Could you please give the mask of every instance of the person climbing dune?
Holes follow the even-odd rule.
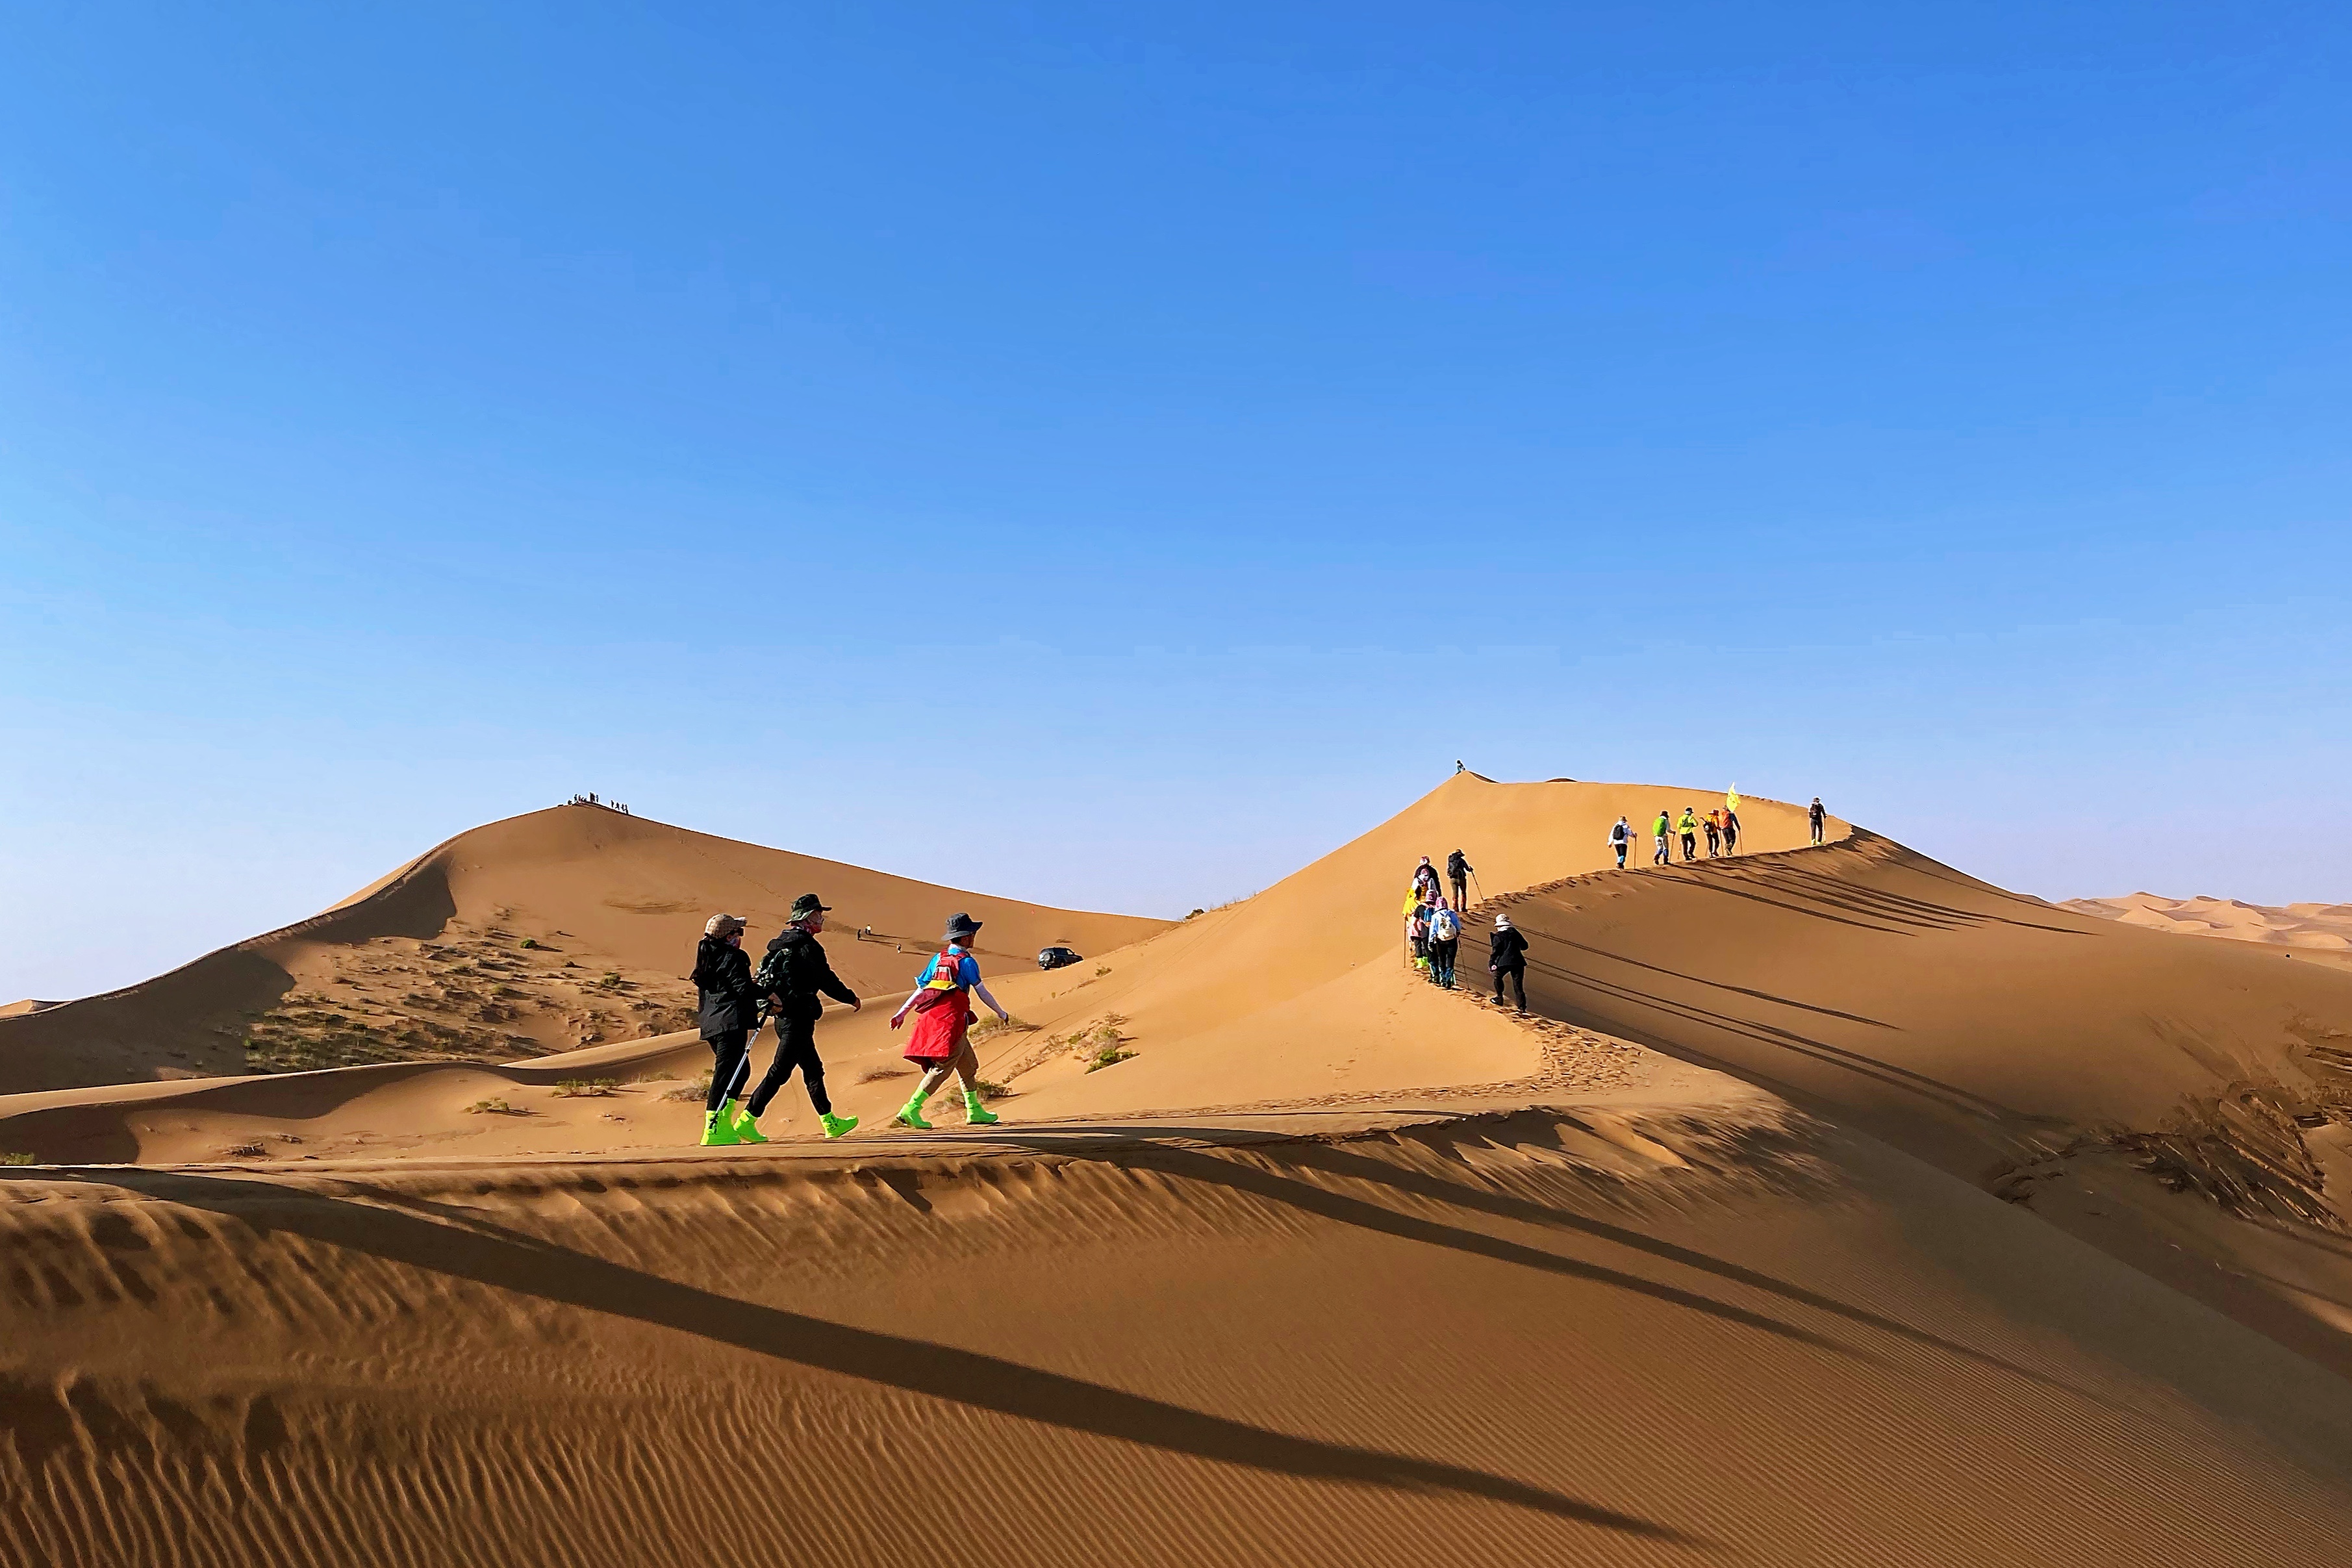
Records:
[[[1630,826],[1627,817],[1622,815],[1610,830],[1609,842],[1614,853],[1616,868],[1622,869],[1625,868],[1631,837]]]
[[[1737,855],[1740,826],[1736,809],[1727,805],[1722,811],[1722,831],[1725,855]]]
[[[1823,844],[1826,812],[1821,798],[1815,796],[1807,810],[1811,840],[1813,845]]]
[[[1414,889],[1425,904],[1439,897],[1443,890],[1438,871],[1428,856],[1423,856],[1413,873]]]
[[[974,994],[994,1012],[1001,1022],[1010,1023],[1010,1015],[986,988],[971,948],[982,924],[961,911],[950,919],[941,948],[919,975],[915,990],[890,1017],[890,1027],[899,1028],[911,1009],[918,1018],[902,1055],[924,1071],[913,1094],[894,1118],[898,1124],[915,1130],[932,1130],[921,1113],[926,1100],[953,1072],[962,1091],[968,1125],[992,1125],[1002,1120],[982,1105],[979,1090],[977,1058],[968,1037]]]
[[[698,991],[698,1024],[700,1035],[714,1052],[714,1065],[707,1094],[705,1124],[700,1142],[705,1146],[730,1146],[746,1141],[736,1131],[740,1105],[736,1098],[749,1075],[749,1039],[760,1024],[761,997],[754,985],[750,958],[740,950],[746,925],[741,918],[724,913],[711,916],[698,944],[692,979]]]
[[[1687,863],[1695,860],[1698,821],[1692,809],[1686,805],[1675,826],[1679,836],[1683,860]]]
[[[1721,809],[1717,807],[1706,815],[1703,824],[1708,858],[1717,858],[1721,851]]]
[[[1665,866],[1671,864],[1670,839],[1670,817],[1666,808],[1661,808],[1653,825],[1654,841],[1654,865]]]
[[[1457,909],[1467,908],[1469,881],[1475,869],[1466,861],[1465,852],[1458,848],[1449,855],[1446,865],[1447,879],[1451,886],[1453,906]]]
[[[1523,934],[1516,929],[1507,916],[1497,914],[1490,939],[1490,972],[1495,977],[1495,1001],[1497,1005],[1504,1004],[1507,980],[1517,988],[1517,1012],[1528,1013],[1525,974],[1528,944]]]
[[[1441,900],[1430,914],[1427,947],[1432,982],[1442,988],[1453,989],[1454,982],[1454,970],[1462,923],[1454,911]]]

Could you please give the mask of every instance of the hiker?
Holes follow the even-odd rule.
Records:
[[[1810,827],[1811,843],[1818,846],[1824,842],[1825,811],[1821,798],[1817,796],[1812,799],[1807,813]]]
[[[1496,1005],[1504,1004],[1507,979],[1517,987],[1517,1011],[1524,1015],[1528,1010],[1525,979],[1526,960],[1528,945],[1524,936],[1512,924],[1507,916],[1497,914],[1490,939],[1490,972],[1495,977]]]
[[[1430,914],[1427,946],[1433,983],[1443,988],[1453,989],[1461,923],[1455,912],[1441,901]]]
[[[915,990],[890,1017],[891,1028],[899,1028],[911,1009],[918,1017],[902,1055],[924,1071],[913,1094],[893,1119],[900,1125],[916,1130],[932,1130],[921,1114],[925,1100],[954,1073],[962,1092],[968,1125],[993,1125],[1001,1119],[983,1106],[979,1093],[977,1057],[967,1036],[973,1014],[971,995],[976,994],[996,1015],[1000,1022],[1010,1023],[1010,1015],[986,988],[971,949],[982,924],[961,911],[949,921],[941,949],[919,975]]]
[[[1696,844],[1698,823],[1691,808],[1686,805],[1675,826],[1679,837],[1684,862],[1688,863],[1696,859]]]
[[[1704,820],[1704,829],[1707,848],[1707,857],[1711,858],[1719,857],[1721,844],[1721,810],[1717,808],[1710,811]]]
[[[1609,842],[1614,853],[1616,868],[1622,869],[1625,868],[1631,836],[1628,819],[1622,814],[1610,831]]]
[[[751,963],[740,948],[746,924],[742,918],[724,913],[711,916],[698,944],[692,978],[699,993],[698,1017],[699,1034],[714,1051],[714,1066],[706,1097],[706,1120],[701,1143],[706,1146],[730,1145],[743,1141],[734,1131],[740,1109],[736,1098],[749,1074],[748,1041],[760,1024],[761,997],[754,986]]]
[[[1662,807],[1653,826],[1654,838],[1654,865],[1665,866],[1672,862],[1669,846],[1670,818],[1666,808]]]
[[[1469,879],[1475,870],[1467,861],[1464,851],[1458,848],[1449,855],[1446,870],[1453,895],[1452,903],[1456,909],[1466,908]]]
[[[833,971],[817,938],[828,910],[813,892],[799,896],[791,906],[787,925],[768,946],[754,984],[775,1001],[776,1056],[748,1103],[747,1113],[734,1128],[742,1142],[767,1142],[756,1124],[796,1067],[800,1070],[805,1089],[828,1139],[838,1138],[857,1126],[857,1118],[834,1115],[814,1034],[826,995],[856,1011],[862,1007],[859,998]]]
[[[1721,825],[1725,855],[1728,856],[1736,854],[1740,827],[1736,810],[1727,805],[1721,812],[1722,821]]]
[[[1431,970],[1429,943],[1431,907],[1417,896],[1407,916],[1407,936],[1413,966],[1426,973]]]
[[[1442,889],[1438,872],[1428,856],[1423,856],[1413,874],[1413,889],[1423,903],[1430,902],[1441,895]]]

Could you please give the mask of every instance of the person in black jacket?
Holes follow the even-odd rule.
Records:
[[[769,945],[761,971],[763,982],[772,980],[778,1047],[775,1058],[752,1096],[741,1128],[751,1140],[762,1141],[755,1125],[795,1068],[801,1071],[804,1087],[828,1138],[838,1138],[857,1126],[857,1118],[834,1115],[824,1082],[824,1066],[813,1035],[827,995],[858,1011],[861,1001],[832,969],[816,935],[824,930],[826,909],[814,893],[802,895],[791,907],[790,922]]]
[[[1523,934],[1513,926],[1507,916],[1497,915],[1490,940],[1490,971],[1496,977],[1496,1001],[1498,1005],[1505,1001],[1505,983],[1507,978],[1517,988],[1517,1011],[1523,1015],[1528,1011],[1525,980],[1526,959],[1528,944]]]
[[[706,1100],[706,1120],[701,1143],[709,1147],[746,1142],[736,1131],[736,1098],[749,1074],[748,1044],[760,1021],[761,998],[754,986],[750,961],[740,949],[745,924],[740,917],[722,913],[711,917],[698,943],[692,978],[699,992],[698,1030],[714,1052],[714,1066]]]
[[[1458,910],[1468,908],[1467,895],[1470,879],[1475,869],[1466,859],[1465,852],[1458,848],[1449,854],[1446,868],[1447,874],[1453,895],[1452,906]]]

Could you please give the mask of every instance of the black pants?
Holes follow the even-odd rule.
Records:
[[[1454,908],[1458,911],[1466,907],[1467,896],[1467,881],[1462,878],[1455,878],[1451,880]]]
[[[1622,841],[1613,841],[1612,846],[1617,868],[1625,868],[1628,845]]]
[[[1680,835],[1682,856],[1685,862],[1691,862],[1696,858],[1695,834],[1685,832]]]
[[[814,1039],[814,1020],[777,1017],[778,1049],[773,1061],[751,1099],[749,1109],[754,1117],[761,1116],[795,1068],[799,1068],[813,1107],[822,1115],[830,1113],[832,1107],[824,1084],[824,1069]]]
[[[1723,835],[1724,851],[1726,855],[1737,854],[1738,835],[1736,830],[1726,829]]]
[[[1517,994],[1517,1010],[1523,1013],[1528,1010],[1523,965],[1516,965],[1500,969],[1496,973],[1496,1002],[1500,1005],[1505,999],[1505,986],[1507,980],[1516,986]]]
[[[1811,832],[1811,840],[1813,845],[1821,845],[1823,841],[1823,825],[1818,821],[1814,821],[1810,825]]]
[[[725,1100],[738,1094],[749,1075],[749,1047],[750,1031],[738,1029],[709,1037],[706,1041],[714,1051],[715,1061],[706,1101],[706,1111],[715,1112],[720,1109]]]

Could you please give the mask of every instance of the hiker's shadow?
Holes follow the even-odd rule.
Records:
[[[1302,1479],[1486,1500],[1637,1537],[1689,1545],[1705,1544],[1668,1526],[1475,1468],[1287,1434],[981,1352],[845,1324],[716,1293],[507,1228],[469,1211],[354,1184],[355,1198],[253,1178],[180,1172],[134,1172],[78,1177],[223,1215],[258,1233],[287,1235],[527,1297],[628,1319],[696,1336],[772,1359],[1062,1428]]]

